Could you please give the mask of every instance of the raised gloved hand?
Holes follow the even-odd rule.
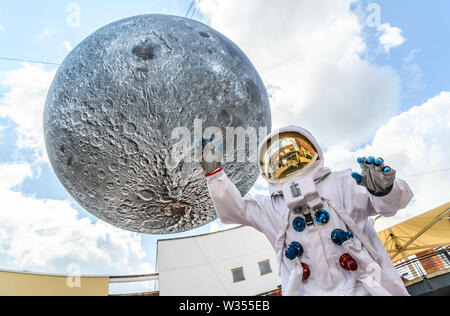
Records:
[[[203,170],[204,170],[205,176],[209,176],[213,174],[222,169],[223,153],[223,143],[217,140],[213,137],[207,140],[203,136],[200,145],[201,152],[199,152],[198,160]]]
[[[367,188],[367,189],[372,195],[380,197],[388,195],[392,191],[394,183],[396,176],[396,171],[390,167],[385,166],[384,160],[381,158],[368,157],[368,158],[362,157],[364,158],[358,158],[358,162],[360,165],[362,170],[362,174],[352,173],[352,177],[355,179],[358,184]]]

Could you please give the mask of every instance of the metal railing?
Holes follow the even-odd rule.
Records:
[[[110,279],[110,284],[125,283],[131,283],[142,282],[155,281],[159,280],[159,274],[157,273],[155,274],[142,275],[124,276],[111,276]]]
[[[415,280],[426,279],[440,274],[441,273],[450,272],[450,247],[446,247],[446,248],[439,250],[427,255],[409,260],[396,265],[396,268],[405,283],[410,282]]]

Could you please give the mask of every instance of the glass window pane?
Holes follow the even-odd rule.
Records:
[[[263,275],[267,274],[272,273],[271,265],[269,260],[265,260],[267,261],[260,262],[259,265],[260,270],[261,274],[262,275]]]
[[[237,282],[244,281],[245,279],[243,268],[232,269],[233,279],[235,283]]]

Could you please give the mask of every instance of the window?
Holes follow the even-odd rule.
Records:
[[[270,264],[270,260],[266,260],[258,263],[261,274],[262,275],[264,275],[272,273],[271,265]]]
[[[241,281],[245,281],[244,271],[243,267],[241,267],[239,268],[233,269],[232,272],[234,283],[241,282]]]

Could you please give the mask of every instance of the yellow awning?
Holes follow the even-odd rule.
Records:
[[[450,202],[435,209],[387,229],[378,233],[380,238],[384,244],[391,258],[395,262],[402,259],[406,259],[410,256],[425,250],[450,245]]]

